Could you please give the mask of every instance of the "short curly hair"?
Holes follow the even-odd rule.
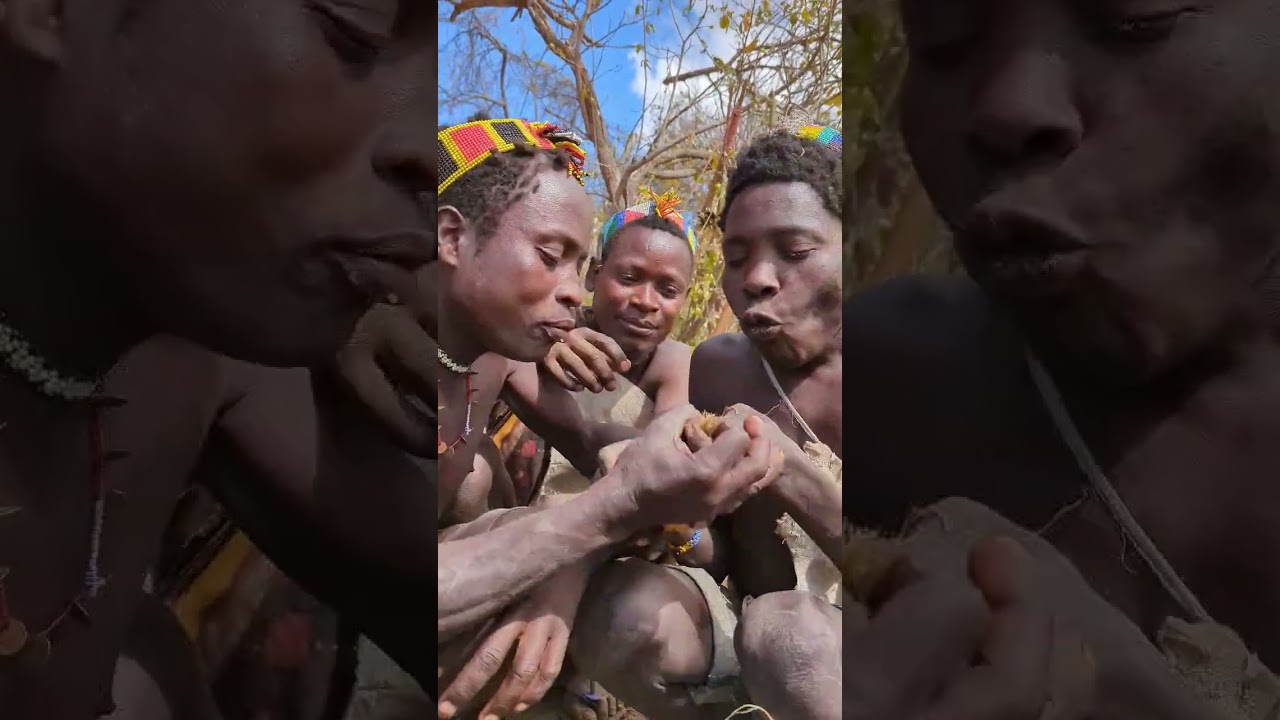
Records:
[[[506,210],[538,189],[538,174],[544,170],[567,171],[572,159],[564,149],[549,150],[532,145],[521,145],[508,152],[496,153],[452,183],[438,198],[439,205],[455,207],[474,227],[478,240],[486,239],[496,229],[498,221]],[[488,115],[480,113],[469,118],[467,122],[490,120]],[[439,132],[452,126],[440,125]]]
[[[728,182],[725,203],[718,222],[719,228],[723,231],[729,210],[737,196],[751,187],[771,183],[801,182],[810,186],[822,200],[824,207],[836,217],[842,218],[843,178],[841,154],[824,145],[785,133],[774,133],[760,138],[751,143],[740,156]]]

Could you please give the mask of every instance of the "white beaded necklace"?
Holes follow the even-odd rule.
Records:
[[[472,387],[471,380],[473,373],[470,365],[464,365],[451,358],[443,349],[437,346],[437,357],[440,363],[448,370],[464,377],[466,407],[463,431],[460,436],[451,443],[446,443],[440,434],[439,423],[437,423],[438,433],[438,444],[437,448],[438,454],[443,454],[449,451],[459,443],[465,441],[471,434]]]
[[[11,370],[41,393],[52,398],[70,401],[80,401],[88,399],[97,393],[100,383],[96,381],[72,377],[65,377],[51,367],[34,351],[29,343],[14,329],[0,320],[0,360]]]
[[[113,455],[106,450],[100,409],[120,402],[100,393],[101,382],[81,378],[65,377],[52,368],[15,329],[0,321],[0,362],[42,394],[53,399],[77,403],[87,403],[91,411],[89,422],[89,437],[92,455],[90,480],[92,495],[91,530],[82,587],[77,595],[59,615],[42,630],[28,629],[24,623],[10,614],[6,588],[7,571],[0,572],[0,660],[13,659],[39,667],[47,663],[52,652],[52,637],[66,618],[75,617],[88,623],[89,615],[84,602],[97,598],[109,581],[101,570],[102,540],[106,510],[104,480],[106,465]],[[22,508],[6,508],[0,517],[18,512]]]

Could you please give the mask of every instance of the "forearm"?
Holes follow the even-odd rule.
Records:
[[[789,460],[787,470],[768,490],[777,500],[780,505],[814,541],[827,557],[839,567],[842,561],[843,539],[842,499],[839,485],[831,474],[806,460]]]
[[[576,563],[596,561],[613,547],[628,538],[632,532],[623,520],[617,489],[613,483],[602,481],[583,494],[567,502],[550,504],[537,511],[524,513],[487,531],[459,539],[446,540],[438,545],[438,637],[442,641],[495,614],[538,583],[560,570]]]
[[[581,462],[590,473],[586,472],[575,463],[575,467],[587,477],[593,477],[597,471],[602,471],[599,467],[599,453],[605,448],[617,443],[634,439],[639,435],[639,431],[632,426],[610,423],[594,423],[590,427],[585,437],[585,441],[579,449],[581,456]]]

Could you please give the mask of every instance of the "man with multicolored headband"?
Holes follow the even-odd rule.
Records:
[[[766,413],[767,431],[787,454],[786,469],[776,485],[713,525],[724,545],[734,589],[753,600],[743,606],[727,601],[718,588],[703,589],[697,581],[673,583],[665,569],[619,569],[594,584],[578,620],[593,630],[583,638],[611,638],[601,642],[575,642],[574,661],[595,670],[594,679],[651,717],[697,717],[696,705],[754,701],[778,717],[834,720],[840,717],[840,647],[839,576],[831,560],[839,558],[842,526],[839,489],[841,434],[841,139],[837,130],[798,122],[753,142],[740,156],[730,179],[723,215],[725,267],[721,286],[744,331],[712,338],[694,350],[690,375],[691,400],[698,408],[719,413],[732,406],[744,417]],[[676,609],[691,631],[672,634],[658,647],[647,637],[629,645],[624,628],[659,626],[659,611],[668,627]],[[798,697],[791,689],[801,661],[812,668],[807,691]],[[800,646],[813,655],[793,655]],[[612,597],[631,598],[619,605]]]
[[[499,508],[474,518],[456,500],[496,470],[476,461],[479,449],[491,440],[480,430],[499,393],[506,393],[529,426],[590,472],[598,448],[637,434],[634,428],[588,421],[568,392],[550,377],[525,386],[517,376],[537,372],[533,365],[572,329],[584,292],[577,275],[591,238],[592,206],[580,184],[582,155],[577,143],[552,127],[515,120],[478,120],[440,130],[440,186],[438,215],[440,298],[439,337],[439,436],[440,472],[438,521],[440,684],[453,683],[462,698],[476,698],[481,688],[465,686],[484,671],[490,653],[505,654],[518,644],[516,667],[491,698],[479,697],[480,715],[500,714],[539,700],[557,675],[579,601],[592,569],[635,532],[668,522],[688,522],[736,507],[754,485],[772,480],[772,444],[754,442],[758,421],[698,453],[677,451],[684,425],[697,412],[685,405],[654,418],[617,467],[576,498],[540,508]],[[451,717],[460,707],[442,696],[439,715]],[[496,646],[473,651],[475,635]],[[689,490],[702,487],[732,489],[728,494]],[[722,498],[708,508],[706,498]]]

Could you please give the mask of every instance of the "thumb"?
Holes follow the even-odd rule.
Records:
[[[717,476],[725,474],[744,459],[752,443],[752,438],[747,431],[740,427],[736,428],[731,427],[722,432],[708,447],[697,452],[695,456],[713,476]]]
[[[1028,552],[1015,540],[1004,537],[987,538],[976,543],[970,553],[969,572],[972,581],[992,607],[1002,607],[1027,600],[1033,584],[1034,563]]]
[[[675,439],[681,436],[686,423],[701,415],[692,405],[686,404],[674,408],[654,417],[643,432],[642,435]]]

